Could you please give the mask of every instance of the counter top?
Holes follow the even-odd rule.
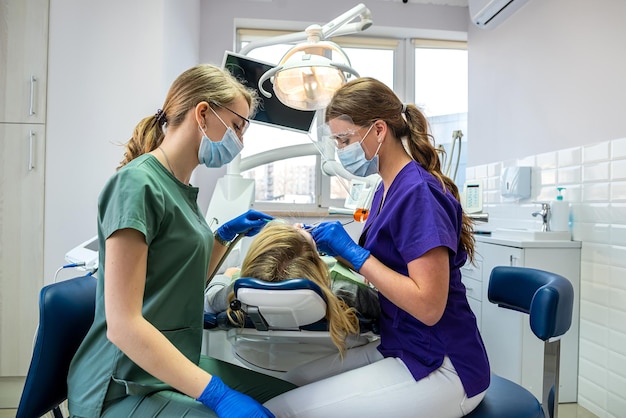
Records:
[[[502,237],[495,238],[489,235],[477,234],[475,236],[476,242],[481,242],[501,245],[520,248],[581,248],[582,244],[580,241],[562,240],[529,240],[501,238]]]

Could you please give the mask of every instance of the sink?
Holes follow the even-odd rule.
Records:
[[[546,231],[512,228],[499,228],[492,231],[491,237],[495,238],[519,240],[531,241],[536,240],[564,240],[568,241],[571,240],[571,233],[568,231]]]

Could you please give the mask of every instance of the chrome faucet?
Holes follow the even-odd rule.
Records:
[[[484,213],[480,212],[482,213],[471,213],[466,215],[475,222],[488,222],[489,220],[489,215],[488,213]]]
[[[542,203],[541,206],[541,210],[536,212],[533,212],[532,215],[534,217],[541,216],[542,218],[542,231],[550,231],[549,224],[550,211],[550,207],[549,203]]]

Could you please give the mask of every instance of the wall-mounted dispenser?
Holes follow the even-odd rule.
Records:
[[[503,170],[501,178],[501,193],[502,197],[520,200],[530,198],[531,194],[531,175],[532,167],[508,167]]]

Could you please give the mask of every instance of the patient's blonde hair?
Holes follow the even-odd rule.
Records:
[[[292,278],[305,278],[317,283],[323,292],[327,302],[326,318],[329,323],[329,331],[334,344],[339,350],[342,355],[345,351],[346,339],[349,335],[355,335],[359,333],[359,325],[355,309],[348,306],[332,292],[329,272],[326,264],[320,257],[316,249],[296,227],[279,221],[273,221],[268,223],[254,239],[242,264],[241,277],[250,277],[272,282],[282,281]],[[235,325],[243,325],[243,316],[240,311],[232,311],[228,308],[228,316]],[[234,294],[230,293],[229,300],[234,299]]]

